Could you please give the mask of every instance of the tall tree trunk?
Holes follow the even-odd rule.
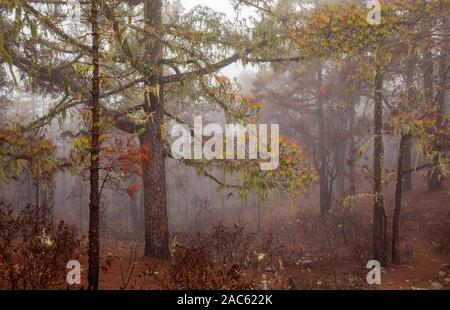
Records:
[[[448,93],[449,80],[448,76],[450,71],[449,66],[450,45],[448,40],[443,40],[440,46],[439,67],[439,84],[437,88],[438,94],[436,105],[436,112],[442,115],[441,122],[436,125],[445,128],[446,116]],[[442,188],[443,184],[443,176],[440,164],[439,156],[437,155],[434,159],[433,165],[435,168],[429,172],[429,190],[438,190]],[[442,32],[448,31],[450,26],[450,20],[448,16],[444,18],[442,25]],[[437,142],[435,145],[436,150],[445,156],[446,154],[444,151],[447,145]]]
[[[55,180],[53,177],[48,185],[48,187],[46,193],[46,202],[48,214],[47,215],[47,223],[51,226],[53,226],[54,222],[54,215],[55,209],[54,211],[55,189]]]
[[[398,157],[397,170],[396,188],[395,197],[395,204],[393,221],[392,232],[392,260],[395,264],[400,262],[399,239],[399,228],[401,210],[402,202],[403,184],[405,177],[403,172],[405,151],[407,153],[407,144],[410,139],[408,135],[402,134],[400,142]]]
[[[153,114],[152,119],[146,126],[145,131],[140,137],[140,144],[149,154],[150,161],[144,163],[143,175],[144,191],[145,237],[145,256],[166,259],[170,258],[169,249],[169,234],[167,210],[166,183],[165,159],[164,144],[162,134],[162,127],[164,123],[164,92],[163,87],[158,84],[159,78],[162,74],[162,68],[159,62],[163,56],[163,51],[162,46],[159,40],[150,37],[145,44],[145,62],[153,67],[154,73],[146,79],[145,86],[146,90],[145,105],[146,112]],[[158,29],[162,23],[162,0],[144,1],[144,15],[146,28]]]
[[[40,202],[40,182],[37,178],[35,181],[35,204],[36,208],[39,208]]]
[[[356,112],[355,107],[355,103],[356,99],[352,99],[350,107],[350,138],[349,161],[349,195],[356,195],[356,169],[355,169],[357,158],[356,141],[355,124]]]
[[[27,172],[27,200],[28,206],[31,206],[33,204],[32,199],[32,178],[31,173],[28,169]]]
[[[79,217],[79,226],[80,234],[84,233],[83,232],[83,183],[81,177],[78,177],[77,181],[78,187],[78,193],[79,191],[78,199]]]
[[[403,170],[406,171],[410,171],[412,168],[412,148],[413,144],[412,141],[413,141],[411,136],[407,136],[406,139],[404,147]],[[405,192],[409,192],[413,190],[412,179],[412,173],[408,173],[410,174],[405,175],[403,181],[403,191]]]
[[[345,193],[345,177],[346,173],[345,154],[345,145],[344,141],[345,137],[345,120],[342,111],[338,111],[336,116],[338,121],[337,128],[337,143],[335,147],[335,160],[337,181],[336,188],[336,192],[339,197],[343,197]]]
[[[60,201],[59,205],[63,207],[65,206],[66,202],[66,184],[67,180],[66,173],[66,169],[63,169],[61,172],[61,177],[62,181],[61,188],[61,192],[58,200]],[[66,156],[66,143],[65,139],[62,140],[63,148],[63,156]]]
[[[411,105],[414,99],[414,91],[413,91],[415,87],[414,83],[415,65],[416,58],[413,53],[410,60],[406,75],[406,83],[408,88],[407,92],[408,100],[408,105]],[[403,171],[410,171],[412,168],[412,149],[413,143],[412,136],[408,135],[407,137],[404,137],[403,162]],[[403,176],[403,192],[409,192],[413,190],[412,181],[412,172]]]
[[[139,197],[138,216],[138,223],[139,231],[141,231],[141,232],[145,230],[145,225],[144,206],[144,190],[141,190],[139,193]]]
[[[374,173],[374,183],[373,188],[374,204],[373,227],[373,255],[374,259],[379,261],[382,265],[386,265],[387,261],[387,218],[384,205],[383,186],[384,179],[383,175],[384,165],[384,157],[383,134],[382,130],[383,124],[383,78],[380,69],[377,69],[375,80],[374,120]]]
[[[329,189],[327,169],[326,139],[325,134],[325,123],[324,106],[321,92],[323,80],[322,65],[319,61],[318,68],[318,96],[317,103],[318,107],[317,114],[318,118],[319,134],[319,159],[320,195],[320,211],[322,216],[326,216],[329,212],[331,208],[331,205]]]
[[[427,48],[424,53],[423,60],[423,68],[424,90],[424,95],[428,106],[434,105],[434,81],[433,83],[434,65],[432,51],[432,43]],[[440,189],[442,185],[439,169],[435,168],[438,164],[437,157],[434,161],[433,168],[429,170],[427,177],[428,190],[435,191]]]
[[[447,91],[449,84],[449,63],[450,49],[450,45],[448,40],[443,40],[441,47],[441,52],[439,64],[439,79],[441,83],[438,96],[438,112],[445,113],[447,109],[446,106],[446,101],[448,97],[448,91]],[[450,29],[450,17],[446,17],[442,24],[442,32],[448,32]]]
[[[98,8],[99,0],[92,0],[91,5],[92,46],[93,53],[92,58],[93,69],[92,84],[92,101],[91,105],[92,113],[91,136],[90,184],[89,219],[89,237],[88,260],[89,265],[88,272],[88,290],[98,290],[99,286],[99,254],[100,250],[99,229],[99,217],[100,204],[99,181],[99,166],[100,144],[100,108],[99,104],[100,88],[99,54],[100,42],[100,38],[98,24]]]

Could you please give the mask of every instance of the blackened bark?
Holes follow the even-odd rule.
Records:
[[[373,187],[374,203],[373,228],[373,256],[375,260],[379,261],[382,265],[386,265],[387,261],[387,218],[384,205],[383,186],[384,154],[384,149],[382,132],[383,120],[383,79],[382,74],[378,68],[376,75],[375,80],[374,120],[374,183]]]
[[[409,139],[408,135],[403,134],[401,137],[398,156],[396,185],[394,213],[392,231],[392,262],[396,263],[400,263],[399,237],[399,233],[400,227],[399,228],[402,201],[403,187],[404,187],[403,183],[405,178],[408,174],[404,175],[403,171],[404,163],[404,159],[407,149],[407,144],[410,139]]]
[[[404,140],[403,159],[403,171],[408,171],[412,169],[412,149],[413,143],[412,136],[408,135],[407,137],[404,137],[405,141]],[[410,60],[410,63],[407,70],[406,82],[408,89],[408,104],[412,104],[412,102],[415,98],[413,90],[415,86],[414,81],[415,56],[413,55]],[[403,192],[409,192],[413,190],[412,181],[412,173],[403,176]]]
[[[92,87],[92,101],[91,106],[92,114],[91,137],[91,152],[90,175],[90,190],[89,213],[89,237],[88,260],[89,265],[88,272],[88,290],[98,290],[99,286],[99,253],[100,249],[99,230],[99,213],[100,207],[99,178],[100,133],[100,108],[99,104],[100,88],[99,56],[100,40],[98,25],[98,8],[99,0],[92,0],[91,5],[92,46],[93,52],[92,62],[93,66]]]
[[[145,111],[152,114],[152,118],[146,126],[145,131],[140,137],[140,144],[149,155],[149,161],[143,164],[144,203],[145,231],[145,256],[166,259],[170,258],[169,247],[169,235],[167,209],[166,184],[165,158],[164,145],[162,134],[162,127],[164,123],[164,91],[162,85],[158,85],[159,79],[162,75],[162,67],[159,62],[163,57],[163,49],[160,41],[154,38],[148,38],[145,47],[145,62],[153,67],[153,73],[147,77],[145,84],[146,91],[145,102]],[[148,0],[144,2],[144,15],[146,28],[158,29],[162,24],[162,0],[156,0],[150,1]]]

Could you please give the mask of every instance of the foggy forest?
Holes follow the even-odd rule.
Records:
[[[450,212],[449,171],[450,121],[450,0],[359,1],[343,0],[0,0],[0,290],[450,290]]]

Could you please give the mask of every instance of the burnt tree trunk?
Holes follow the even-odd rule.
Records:
[[[375,260],[379,261],[382,265],[386,265],[387,261],[387,218],[384,205],[383,186],[384,155],[383,134],[382,130],[383,122],[383,79],[382,74],[378,68],[376,75],[375,80],[374,120],[374,168],[374,180],[373,189],[374,203],[373,226],[373,256]]]
[[[99,286],[99,253],[100,249],[99,230],[99,216],[100,204],[99,181],[99,166],[100,144],[100,108],[99,104],[100,88],[99,56],[100,38],[98,24],[98,8],[99,0],[92,0],[91,5],[92,46],[93,53],[92,58],[93,69],[92,84],[92,98],[91,107],[92,113],[91,136],[90,184],[89,219],[89,237],[88,260],[89,265],[88,272],[88,290],[98,290]]]
[[[143,175],[144,193],[145,240],[145,256],[166,259],[170,258],[169,249],[169,234],[167,210],[165,158],[164,145],[162,134],[162,127],[164,123],[164,106],[163,87],[159,84],[159,78],[162,74],[162,67],[159,62],[163,57],[163,49],[160,41],[154,38],[149,38],[145,45],[145,63],[151,65],[154,73],[146,79],[145,86],[145,100],[144,104],[146,112],[152,114],[152,119],[147,124],[144,132],[140,137],[140,144],[149,155],[149,161],[144,163]],[[162,24],[162,0],[155,0],[153,1],[145,1],[144,6],[144,15],[146,28],[158,29]]]
[[[404,175],[403,170],[404,165],[404,161],[405,155],[407,151],[407,144],[409,139],[408,135],[402,134],[399,148],[397,168],[396,190],[395,193],[395,202],[393,222],[392,231],[392,262],[396,263],[400,263],[399,237],[399,227],[402,202],[402,198],[405,176],[410,174]]]

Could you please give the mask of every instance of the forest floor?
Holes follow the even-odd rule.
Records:
[[[316,239],[322,232],[311,228],[309,233],[305,233],[304,227],[298,228],[301,219],[317,224],[317,216],[308,208],[300,214],[289,207],[271,213],[271,219],[266,221],[265,227],[272,226],[266,236],[271,235],[271,247],[260,246],[251,250],[255,257],[247,258],[250,263],[244,272],[246,280],[254,284],[253,288],[286,289],[383,289],[406,290],[433,289],[450,289],[450,197],[448,189],[431,193],[427,191],[422,182],[416,182],[414,192],[405,194],[401,220],[401,246],[402,264],[388,266],[382,270],[382,284],[378,286],[367,286],[366,281],[367,270],[364,265],[370,255],[358,248],[364,246],[370,247],[370,241],[359,237],[370,231],[370,219],[371,213],[370,200],[360,202],[355,208],[355,213],[367,223],[365,232],[356,230],[355,238],[361,242],[352,247],[345,247],[338,240],[338,233],[329,232],[324,234],[327,241]],[[153,259],[143,258],[143,244],[137,244],[133,247],[126,243],[105,241],[102,246],[100,289],[146,289],[185,288],[185,286],[178,286],[168,283],[178,277],[185,275],[192,276],[189,271],[174,270],[173,264]],[[307,237],[314,234],[315,238],[311,237],[309,247],[302,240],[292,239],[293,233]],[[393,195],[387,194],[386,203],[390,219],[392,213]],[[282,226],[278,223],[288,220],[292,221],[291,225]],[[87,257],[81,257],[82,266],[87,267]],[[283,249],[273,250],[278,243],[286,245]],[[361,251],[359,262],[352,251]],[[324,247],[316,246],[321,242],[328,245]],[[259,252],[265,252],[263,257],[257,257]],[[268,238],[259,238],[266,243]],[[298,233],[294,229],[301,229]]]
[[[406,195],[405,199],[406,205],[402,213],[403,251],[407,257],[401,266],[393,266],[386,269],[386,274],[382,277],[385,279],[381,288],[388,289],[450,289],[450,196],[448,190],[434,193],[431,193],[422,188]]]

